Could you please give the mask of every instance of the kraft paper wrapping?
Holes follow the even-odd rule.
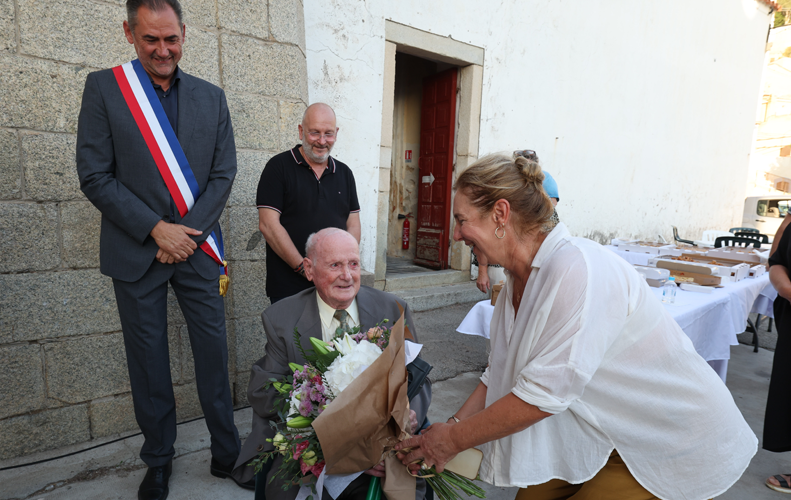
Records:
[[[388,346],[374,363],[370,366],[343,391],[312,424],[322,447],[328,474],[347,474],[369,469],[383,459],[384,453],[400,441],[409,437],[409,416],[407,392],[407,373],[405,365],[404,326],[404,315],[402,310],[401,318],[393,326]],[[412,482],[412,490],[414,499],[414,482]]]
[[[382,481],[381,486],[383,493],[388,500],[415,500],[416,482],[415,477],[411,475],[401,461],[400,462],[393,451],[387,453],[384,459],[385,463],[385,477]]]

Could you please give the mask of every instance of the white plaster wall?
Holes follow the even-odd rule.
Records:
[[[361,209],[360,215],[362,231],[361,254],[363,268],[373,273],[375,265],[376,235],[381,131],[384,59],[384,14],[381,8],[382,2],[365,2],[357,0],[335,0],[328,2],[304,0],[309,96],[310,102],[327,102],[336,112],[339,131],[332,155],[348,165],[354,172]]]
[[[310,101],[329,101],[337,110],[342,131],[336,148],[337,156],[354,168],[362,207],[364,267],[373,268],[379,150],[385,19],[485,48],[480,144],[480,153],[527,148],[535,149],[560,186],[559,212],[574,234],[604,240],[614,236],[671,236],[671,223],[691,238],[707,229],[730,227],[740,220],[768,26],[771,18],[766,7],[751,0],[672,0],[660,2],[616,0],[549,2],[542,0],[488,1],[485,6],[478,0],[321,1],[304,0]]]

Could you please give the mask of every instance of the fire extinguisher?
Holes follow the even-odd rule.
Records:
[[[405,215],[403,214],[398,214],[398,219],[404,219],[402,234],[402,249],[406,250],[409,249],[410,231],[410,223],[408,219],[413,214],[409,213]]]

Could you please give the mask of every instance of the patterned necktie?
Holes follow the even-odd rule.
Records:
[[[344,332],[346,332],[348,327],[348,313],[345,309],[343,310],[336,310],[333,317],[339,321],[340,325],[340,329]]]

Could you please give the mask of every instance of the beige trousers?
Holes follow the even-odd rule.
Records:
[[[613,451],[605,466],[589,481],[579,484],[571,484],[563,480],[555,479],[543,484],[520,489],[517,494],[515,500],[612,500],[649,500],[657,498],[640,485],[630,472],[617,452]]]

